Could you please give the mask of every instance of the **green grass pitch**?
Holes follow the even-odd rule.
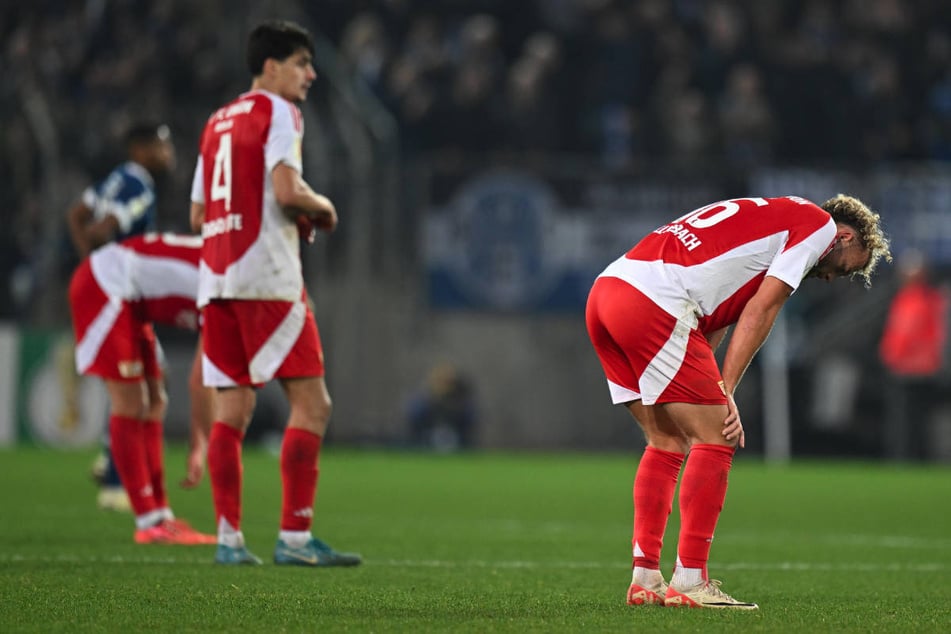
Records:
[[[951,468],[803,461],[787,467],[770,467],[751,460],[738,460],[713,547],[710,570],[730,594],[760,603],[758,613],[628,607],[624,600],[629,578],[631,487],[636,455],[490,454],[455,456],[350,451],[331,446],[323,454],[314,532],[337,548],[362,552],[366,564],[356,569],[320,570],[277,567],[269,562],[276,535],[280,499],[278,461],[273,454],[249,448],[245,452],[244,529],[250,548],[266,561],[262,567],[233,569],[212,565],[213,547],[138,546],[133,543],[131,517],[96,510],[88,471],[94,451],[65,452],[28,448],[0,452],[0,632],[649,632],[951,632]],[[166,456],[173,507],[200,529],[212,531],[213,517],[207,480],[197,492],[176,489],[185,454],[174,446]],[[674,507],[662,564],[667,575],[673,564],[678,515]]]

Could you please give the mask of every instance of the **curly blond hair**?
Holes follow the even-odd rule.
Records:
[[[860,270],[854,272],[853,277],[857,275],[862,277],[866,288],[871,287],[871,276],[882,257],[888,262],[893,262],[889,247],[889,240],[885,235],[880,225],[880,216],[857,198],[843,194],[839,194],[822,204],[821,208],[828,212],[835,222],[845,224],[856,230],[864,247],[869,251],[870,256],[866,265]]]

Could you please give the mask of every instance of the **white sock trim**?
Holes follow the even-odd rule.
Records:
[[[681,589],[694,587],[700,584],[704,581],[702,568],[687,568],[682,565],[678,556],[677,564],[671,579],[671,585]]]
[[[143,530],[156,525],[161,522],[164,518],[161,511],[157,509],[149,512],[142,515],[136,516],[135,521],[136,528],[139,530]]]
[[[633,547],[632,553],[635,558],[644,556],[644,553],[637,542],[635,540]]]
[[[632,574],[632,582],[646,588],[654,588],[664,583],[664,579],[660,570],[656,569],[651,569],[638,566],[634,566]]]
[[[245,543],[243,535],[241,531],[235,529],[224,517],[220,517],[218,527],[218,543],[233,548],[238,548],[243,547]]]
[[[279,530],[279,539],[284,541],[289,546],[293,548],[298,548],[302,547],[308,543],[312,537],[311,531],[297,531]]]

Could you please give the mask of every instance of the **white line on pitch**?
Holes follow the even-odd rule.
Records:
[[[809,562],[777,562],[765,563],[743,562],[721,563],[713,562],[710,567],[714,570],[798,571],[805,572],[815,571],[834,572],[884,572],[888,571],[937,572],[948,570],[950,566],[940,563],[911,564],[907,563],[881,564],[847,563],[838,564]],[[543,568],[593,569],[629,568],[630,564],[626,562],[576,562],[554,561],[549,562],[468,560],[462,561],[430,560],[378,560],[367,562],[373,565],[413,567],[448,568],[458,567],[528,569]]]
[[[951,539],[911,537],[906,536],[854,534],[818,535],[798,535],[790,533],[754,533],[738,532],[717,534],[717,542],[768,543],[802,541],[807,541],[814,544],[854,547],[874,546],[879,548],[908,549],[946,550],[951,549]]]
[[[812,562],[730,562],[714,563],[710,566],[714,571],[719,570],[785,571],[790,572],[943,572],[951,569],[949,565],[942,563],[834,563]],[[630,565],[625,561],[610,562],[578,561],[463,560],[459,561],[443,560],[416,560],[370,559],[364,562],[369,566],[420,568],[549,569],[626,569]],[[107,557],[66,555],[42,556],[0,554],[0,563],[78,563],[101,564],[180,564],[211,563],[211,557],[139,556],[134,557],[112,556]]]

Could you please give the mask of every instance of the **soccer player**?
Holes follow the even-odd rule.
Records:
[[[609,266],[595,279],[586,307],[587,330],[605,372],[613,403],[625,405],[645,434],[647,445],[634,479],[633,573],[627,603],[716,608],[757,609],[757,604],[734,599],[720,589],[720,582],[708,579],[707,562],[714,531],[725,497],[734,450],[745,445],[744,429],[733,395],[748,365],[765,340],[783,304],[806,276],[828,281],[838,277],[862,277],[868,287],[871,275],[881,257],[891,260],[888,243],[879,226],[879,217],[858,199],[840,194],[820,206],[798,197],[733,199],[709,204],[655,230]],[[662,541],[683,462],[679,498],[681,524],[675,568],[668,587],[659,568]],[[719,368],[713,353],[731,325],[736,325]]]
[[[890,459],[927,458],[926,432],[933,410],[942,404],[945,398],[942,386],[945,343],[947,339],[948,291],[933,280],[928,263],[921,252],[912,250],[901,254],[897,267],[901,284],[890,303],[879,347],[879,354],[886,371],[885,395],[886,401],[885,448]]]
[[[197,532],[185,521],[176,519],[169,505],[164,482],[162,427],[167,402],[160,363],[161,352],[151,324],[166,324],[197,331],[200,319],[196,304],[201,239],[195,236],[147,234],[97,248],[74,272],[69,289],[69,300],[77,346],[75,351],[77,370],[82,374],[99,376],[104,380],[110,399],[109,429],[113,458],[135,515],[135,542],[190,545],[216,543],[215,537]],[[192,451],[189,457],[187,481],[200,479],[202,465]],[[192,388],[192,398],[199,402],[209,397],[208,391]],[[201,422],[193,418],[193,426]]]
[[[80,198],[67,212],[67,225],[72,242],[80,259],[86,258],[91,251],[105,244],[154,230],[156,222],[156,196],[154,178],[173,169],[175,162],[175,150],[168,125],[141,121],[129,128],[125,137],[127,160],[113,169],[105,179],[85,189]],[[129,503],[106,444],[93,469],[95,476],[100,485],[96,503],[103,509],[129,511]]]
[[[301,267],[299,234],[308,237],[314,228],[332,232],[338,221],[332,201],[317,193],[303,180],[301,152],[303,121],[296,103],[303,102],[316,75],[312,64],[313,42],[308,32],[292,22],[275,21],[259,24],[249,35],[246,60],[253,79],[251,89],[216,111],[209,119],[202,134],[192,193],[191,222],[204,238],[201,262],[199,304],[203,309],[203,374],[205,385],[217,388],[207,459],[218,525],[218,545],[215,561],[222,564],[258,564],[262,561],[248,550],[241,530],[242,440],[255,406],[255,388],[272,379],[279,379],[291,407],[280,458],[283,492],[279,535],[273,557],[275,564],[314,566],[349,566],[361,563],[359,555],[337,552],[311,534],[319,455],[332,407],[325,382],[322,350],[316,322],[307,302]]]
[[[174,168],[175,162],[175,151],[168,126],[164,124],[140,123],[131,127],[126,135],[127,160],[112,170],[106,178],[85,190],[80,199],[67,211],[67,223],[72,241],[80,258],[85,258],[91,251],[111,241],[117,241],[155,229],[156,211],[155,177]]]

